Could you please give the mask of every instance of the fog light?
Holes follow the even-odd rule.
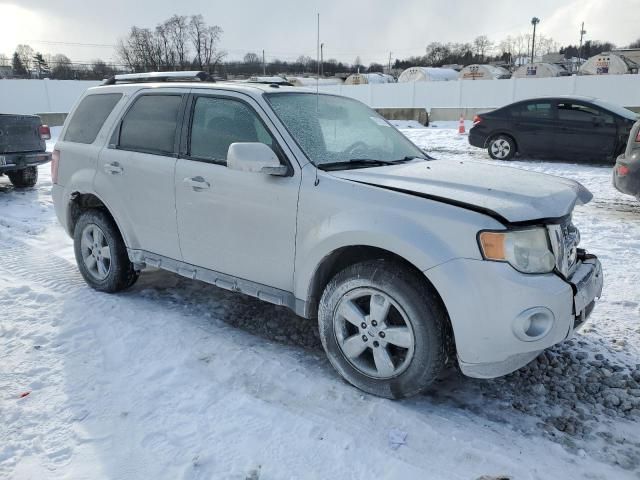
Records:
[[[514,319],[513,326],[513,332],[521,341],[535,341],[540,339],[547,335],[553,326],[555,318],[552,312],[548,309],[544,307],[535,307],[524,311]]]

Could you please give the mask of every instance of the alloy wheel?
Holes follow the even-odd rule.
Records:
[[[357,288],[347,293],[340,300],[333,315],[334,329],[337,343],[343,355],[358,371],[372,378],[381,379],[391,378],[400,375],[409,365],[413,357],[415,346],[415,339],[412,325],[402,307],[389,295],[376,289],[368,288]]]
[[[104,233],[101,228],[94,224],[89,224],[82,230],[81,245],[81,251],[84,264],[89,273],[97,280],[104,280],[109,273],[111,266],[111,251]]]

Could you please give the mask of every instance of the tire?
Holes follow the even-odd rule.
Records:
[[[321,341],[332,365],[345,380],[361,390],[374,395],[394,399],[412,396],[426,390],[440,374],[446,362],[448,345],[445,332],[446,312],[437,294],[425,281],[395,262],[384,260],[375,260],[355,264],[338,273],[326,287],[320,301],[318,318]],[[376,312],[371,319],[371,305],[377,305]],[[394,339],[390,341],[390,331],[394,329]],[[384,315],[386,304],[388,315]]]
[[[504,135],[499,135],[490,139],[487,148],[489,154],[492,159],[499,160],[509,160],[514,157],[517,149],[515,142],[511,137]]]
[[[96,290],[109,293],[114,293],[130,287],[136,282],[138,275],[128,257],[125,244],[117,227],[109,215],[102,210],[90,209],[81,214],[74,228],[74,251],[79,270],[87,284]]]
[[[14,187],[19,188],[27,188],[35,186],[37,182],[38,178],[38,171],[36,166],[32,166],[20,170],[8,172],[7,175]]]

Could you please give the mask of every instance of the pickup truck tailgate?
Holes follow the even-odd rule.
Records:
[[[9,153],[44,151],[46,147],[45,141],[41,139],[39,129],[41,122],[40,117],[29,115],[16,115],[0,114],[0,154]]]

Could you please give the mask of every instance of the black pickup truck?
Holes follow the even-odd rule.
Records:
[[[16,187],[31,187],[36,184],[38,176],[37,166],[51,160],[51,154],[46,151],[46,140],[51,138],[49,126],[42,124],[40,117],[33,115],[22,115],[0,114],[0,176],[7,175],[12,184]]]

